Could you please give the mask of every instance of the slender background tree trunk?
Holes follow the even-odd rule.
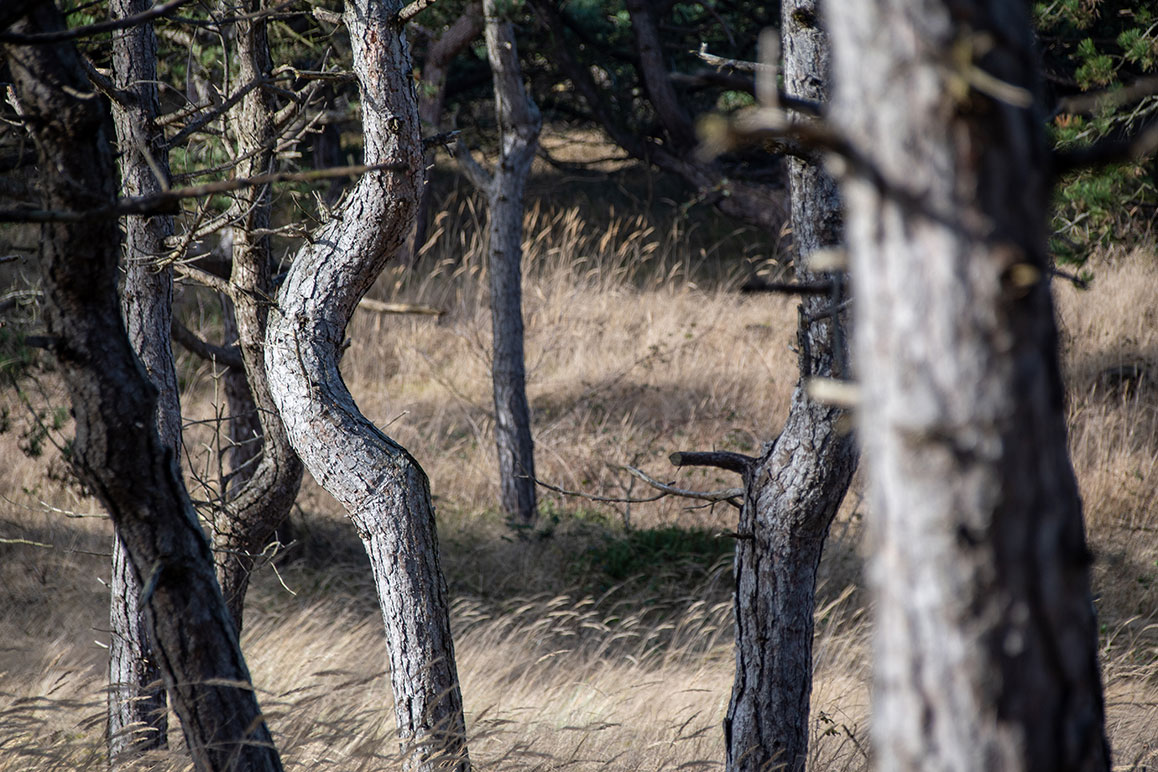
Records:
[[[1038,89],[1029,4],[954,0],[916,4],[869,2],[843,5],[828,15],[834,42],[839,126],[875,171],[873,184],[855,175],[846,186],[857,314],[856,353],[862,388],[860,419],[871,485],[871,581],[875,596],[874,741],[877,767],[884,770],[1104,770],[1109,768],[1094,615],[1081,504],[1068,455],[1057,333],[1048,278],[1047,223],[1050,190],[1043,114],[1030,105]]]
[[[496,110],[500,131],[501,154],[488,188],[489,220],[489,278],[493,336],[492,374],[502,510],[514,523],[530,527],[536,519],[536,489],[530,412],[526,396],[521,267],[525,186],[538,145],[541,120],[538,108],[524,89],[513,26],[496,0],[484,0],[485,34],[494,83]]]
[[[427,478],[416,460],[359,412],[339,372],[339,353],[351,313],[386,263],[402,246],[411,228],[422,175],[422,155],[416,102],[407,46],[395,19],[402,3],[350,0],[344,16],[353,51],[353,65],[361,86],[365,164],[390,166],[389,170],[366,172],[349,193],[333,219],[322,226],[296,256],[269,318],[265,355],[272,393],[292,442],[317,481],[345,506],[369,555],[385,626],[397,727],[412,769],[468,769],[463,712],[450,629],[446,584],[441,570],[433,510]]]
[[[736,676],[726,722],[728,771],[780,769],[803,772],[807,759],[812,673],[812,647],[817,569],[829,528],[851,481],[858,457],[855,443],[847,428],[840,425],[843,410],[811,400],[805,391],[809,377],[842,375],[840,364],[848,360],[840,331],[841,315],[829,313],[843,300],[838,285],[832,296],[810,296],[801,302],[798,338],[801,371],[784,428],[747,476],[736,553]],[[816,164],[793,158],[788,161],[797,278],[803,282],[826,278],[805,270],[808,255],[817,250],[841,243],[841,205],[834,181]],[[784,56],[784,91],[823,104],[828,98],[828,44],[817,18],[816,0],[783,0],[781,33]]]
[[[119,537],[114,537],[110,592],[109,699],[108,749],[111,767],[138,752],[167,745],[167,704],[161,674],[149,643],[138,602],[139,591],[127,553]],[[172,271],[155,263],[165,252],[165,239],[173,233],[172,217],[159,216],[150,218],[126,217],[123,249],[125,272],[121,302],[130,341],[158,392],[157,427],[161,443],[179,459],[181,447],[181,419],[178,388],[170,339],[172,308]],[[120,157],[121,187],[123,196],[142,196],[158,193],[168,185],[169,163],[163,136],[154,123],[159,111],[156,83],[156,38],[151,24],[140,24],[113,36],[113,84],[126,98],[124,104],[113,102],[113,114]],[[144,11],[150,4],[143,0],[111,0],[110,17],[123,18]]]

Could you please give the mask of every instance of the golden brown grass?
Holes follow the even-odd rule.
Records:
[[[721,769],[721,730],[733,675],[727,547],[704,536],[650,564],[627,549],[626,522],[637,532],[668,526],[730,530],[736,517],[730,508],[692,509],[673,499],[631,506],[590,503],[544,491],[544,523],[525,539],[515,538],[496,514],[487,355],[489,327],[474,203],[454,194],[417,272],[388,271],[375,290],[379,295],[441,306],[442,319],[356,314],[343,371],[365,412],[409,448],[428,471],[436,498],[474,761],[483,769]],[[526,305],[529,390],[535,416],[538,474],[551,483],[606,495],[645,494],[619,467],[629,463],[687,486],[709,488],[735,484],[723,472],[672,472],[665,458],[672,450],[717,448],[753,452],[779,428],[795,376],[790,344],[795,317],[792,300],[737,295],[737,253],[756,266],[774,247],[754,247],[749,234],[707,236],[670,217],[660,230],[636,212],[585,220],[586,207],[544,200],[528,214]],[[1154,469],[1158,448],[1158,267],[1152,252],[1104,256],[1093,267],[1096,282],[1085,294],[1059,284],[1073,451],[1095,548],[1110,731],[1120,768],[1152,769],[1158,762],[1158,510]],[[110,528],[103,519],[67,517],[46,507],[91,514],[97,505],[45,474],[58,453],[49,445],[39,459],[22,453],[31,423],[13,391],[7,393],[10,426],[0,447],[0,754],[0,770],[103,769],[104,589]],[[295,519],[298,544],[277,571],[263,566],[251,590],[243,647],[287,765],[300,770],[388,770],[399,769],[379,619],[365,559],[338,506],[308,480]],[[815,770],[866,769],[869,661],[867,612],[859,574],[860,495],[854,491],[834,527],[822,571],[817,630],[812,765]],[[213,418],[216,381],[207,365],[184,364],[185,408],[197,420]],[[188,443],[199,474],[213,474],[212,433],[201,426]],[[48,372],[26,393],[37,407],[66,403]],[[140,769],[187,769],[176,740],[174,751],[143,759]]]

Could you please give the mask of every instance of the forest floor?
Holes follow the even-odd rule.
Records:
[[[685,499],[614,506],[541,489],[541,518],[535,529],[516,534],[497,512],[488,356],[490,331],[480,244],[481,212],[473,200],[452,191],[417,271],[390,269],[373,291],[376,297],[433,305],[447,312],[439,318],[355,313],[343,373],[365,413],[410,450],[428,472],[435,497],[473,760],[481,769],[722,769],[722,724],[733,677],[730,559],[736,512],[726,505],[698,509]],[[780,244],[749,232],[690,225],[674,205],[624,189],[622,200],[583,199],[577,182],[568,203],[542,196],[528,211],[525,296],[529,396],[533,407],[538,478],[565,489],[607,496],[647,497],[650,491],[621,468],[628,464],[687,488],[714,489],[737,484],[725,471],[671,469],[666,457],[671,451],[718,449],[754,453],[779,430],[795,380],[793,299],[739,294],[742,278],[771,266]],[[1158,769],[1158,313],[1158,258],[1153,250],[1110,251],[1091,260],[1092,287],[1083,292],[1058,279],[1072,456],[1083,494],[1092,548],[1110,733],[1117,769]],[[102,770],[110,524],[67,474],[56,445],[70,435],[66,399],[51,369],[40,369],[1,393],[0,476],[0,770]],[[340,507],[307,477],[284,547],[260,567],[250,590],[243,644],[259,695],[288,767],[305,770],[398,770],[382,631],[367,560]],[[820,575],[811,770],[867,769],[870,620],[862,572],[864,500],[859,478],[832,528]],[[212,365],[182,355],[180,369],[188,430],[185,456],[194,499],[217,495],[222,385]],[[216,304],[188,289],[180,298],[181,313],[191,325],[210,332],[221,316]],[[175,727],[175,751],[143,759],[141,769],[186,769]]]

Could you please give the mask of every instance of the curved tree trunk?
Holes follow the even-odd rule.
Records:
[[[489,236],[489,278],[493,336],[492,376],[495,410],[495,435],[498,454],[502,510],[513,523],[526,528],[536,520],[536,489],[530,414],[525,387],[524,334],[521,300],[521,267],[525,184],[538,146],[541,118],[537,107],[524,88],[512,23],[499,15],[504,12],[496,0],[484,0],[486,43],[494,81],[496,112],[500,129],[501,155],[488,188]]]
[[[849,486],[858,459],[854,439],[838,425],[844,411],[812,400],[805,391],[809,377],[843,375],[841,364],[847,361],[839,314],[823,315],[841,301],[840,281],[832,297],[809,297],[801,302],[798,338],[801,371],[784,428],[747,476],[736,553],[736,677],[725,726],[728,771],[778,769],[803,772],[807,759],[812,667],[813,619],[817,569],[830,525]],[[813,251],[841,243],[841,205],[834,181],[819,167],[793,157],[788,160],[797,275],[801,282],[824,278],[805,270],[806,259]],[[782,34],[784,57],[784,86],[786,93],[822,103],[828,99],[828,49],[826,37],[817,23],[816,0],[785,0],[782,4]]]
[[[150,645],[138,604],[139,591],[130,561],[119,536],[114,538],[110,589],[110,638],[109,649],[108,748],[111,767],[139,752],[167,745],[167,705],[161,674]],[[172,308],[172,271],[154,264],[165,252],[164,240],[174,232],[171,216],[148,217],[125,217],[124,261],[125,275],[121,302],[130,341],[158,392],[157,427],[161,443],[179,459],[181,446],[181,419],[178,388],[170,339]],[[132,98],[112,106],[120,157],[121,187],[123,196],[140,196],[158,193],[168,185],[168,153],[154,122],[159,112],[156,83],[156,40],[151,23],[134,26],[113,37],[113,83],[118,90]],[[143,0],[111,0],[110,17],[123,18],[145,10],[151,4]]]
[[[265,344],[269,299],[273,295],[269,238],[272,193],[268,185],[237,193],[237,211],[242,214],[234,229],[231,283],[234,319],[249,392],[260,429],[260,461],[243,475],[244,484],[228,497],[214,523],[218,577],[228,605],[239,630],[242,626],[245,597],[255,560],[288,515],[297,496],[304,468],[291,444],[273,398],[265,368]],[[230,122],[237,142],[237,176],[248,177],[272,171],[276,134],[269,90],[260,87],[251,90],[242,101],[238,117]],[[237,21],[236,38],[239,82],[246,83],[269,77],[272,70],[262,0],[250,0],[245,8],[250,17]],[[230,404],[241,406],[242,400],[234,399]]]
[[[874,182],[852,177],[845,187],[857,311],[856,352],[862,387],[861,431],[869,464],[872,520],[871,578],[876,601],[873,727],[877,768],[885,770],[1106,770],[1109,762],[1082,508],[1067,450],[1064,404],[1046,244],[1050,189],[1043,115],[1029,104],[1038,87],[1029,4],[957,0],[916,4],[869,2],[846,5],[828,17],[834,41],[839,127],[875,170]]]
[[[463,712],[450,629],[446,585],[441,571],[433,511],[427,478],[415,459],[365,418],[358,410],[339,373],[339,352],[351,313],[387,261],[402,245],[412,222],[422,173],[422,154],[408,49],[394,18],[402,4],[350,0],[344,12],[362,95],[365,163],[391,167],[366,173],[348,194],[334,218],[319,229],[296,256],[270,316],[265,355],[272,392],[292,442],[317,481],[345,506],[369,554],[384,620],[398,730],[414,769],[468,768]]]
[[[140,603],[157,659],[197,770],[281,770],[281,764],[256,701],[234,627],[213,574],[212,555],[184,487],[173,449],[162,443],[152,420],[157,410],[157,392],[129,344],[115,288],[119,236],[114,218],[45,225],[42,243],[47,326],[70,396],[77,425],[72,461],[105,505],[129,554],[141,591]],[[23,115],[37,145],[46,209],[71,211],[110,206],[116,199],[114,166],[102,102],[92,93],[73,46],[63,45],[4,46]],[[63,21],[54,4],[40,4],[13,31],[25,33],[63,29]]]

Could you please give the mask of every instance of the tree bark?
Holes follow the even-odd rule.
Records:
[[[857,313],[856,348],[863,407],[858,417],[869,463],[872,520],[870,577],[875,597],[874,740],[877,767],[884,770],[1106,770],[1109,762],[1082,507],[1067,451],[1064,403],[1046,245],[1049,196],[1048,153],[1041,110],[1011,103],[1039,92],[1029,4],[953,0],[918,4],[870,2],[847,5],[828,16],[834,43],[839,127],[879,175],[873,183],[854,175],[845,186]]]
[[[829,528],[848,488],[858,459],[854,439],[838,425],[844,411],[812,400],[805,391],[809,377],[843,375],[841,365],[847,359],[839,312],[812,321],[842,301],[838,279],[832,296],[807,296],[801,303],[798,336],[801,372],[784,428],[747,476],[736,553],[736,677],[725,726],[728,771],[779,769],[802,772],[806,766],[812,678],[812,647],[817,569]],[[821,169],[796,157],[788,160],[797,277],[802,283],[831,277],[814,274],[805,268],[809,253],[841,243],[841,205],[834,180]],[[816,0],[783,0],[781,30],[784,55],[784,88],[787,93],[819,103],[827,102],[829,60],[826,36],[816,22]]]
[[[238,640],[213,574],[210,550],[183,485],[174,451],[162,443],[154,425],[158,394],[129,344],[116,293],[116,266],[119,243],[116,221],[109,218],[44,226],[43,245],[47,329],[72,402],[77,430],[71,459],[107,509],[130,556],[149,635],[197,770],[281,770],[280,761],[257,705]],[[102,102],[92,93],[72,44],[4,47],[16,94],[37,147],[45,208],[72,211],[111,206],[116,199],[114,166]],[[12,28],[21,34],[63,29],[63,19],[54,4],[38,6]]]
[[[416,102],[406,41],[394,19],[402,3],[351,0],[344,11],[362,96],[365,161],[368,165],[387,164],[391,169],[366,173],[348,194],[332,220],[322,226],[295,257],[270,318],[265,354],[272,392],[292,442],[317,481],[345,506],[369,554],[385,626],[398,731],[413,769],[469,768],[461,699],[449,623],[446,585],[441,571],[433,511],[427,478],[413,457],[365,418],[358,410],[339,372],[339,352],[351,313],[389,258],[402,246],[411,225],[422,175],[422,156]]]
[[[493,336],[492,378],[495,409],[495,436],[498,455],[502,510],[514,524],[531,527],[537,517],[533,444],[530,414],[525,387],[524,332],[521,299],[521,267],[525,186],[538,145],[541,118],[537,107],[524,88],[512,22],[500,16],[503,12],[496,0],[484,0],[485,35],[494,84],[496,111],[500,132],[501,154],[488,188],[489,236],[489,278]]]
[[[109,689],[108,702],[108,753],[113,769],[141,751],[167,746],[167,705],[161,674],[150,645],[138,604],[139,590],[122,539],[114,537],[110,592]],[[157,427],[161,443],[179,459],[181,444],[181,420],[179,394],[170,339],[172,308],[172,270],[155,266],[155,261],[165,253],[165,239],[173,233],[172,217],[125,217],[123,246],[125,273],[121,302],[130,341],[158,392]],[[168,186],[168,153],[155,122],[159,109],[156,84],[156,41],[152,25],[147,22],[113,35],[113,84],[127,98],[124,103],[113,102],[114,125],[121,154],[121,189],[124,197],[157,194]],[[114,20],[141,12],[150,5],[144,0],[111,0],[109,12]]]
[[[265,364],[265,340],[268,318],[269,298],[273,296],[269,236],[272,198],[269,184],[236,193],[239,218],[233,229],[233,254],[231,278],[233,312],[248,389],[260,429],[260,461],[243,474],[244,484],[227,498],[214,521],[218,579],[238,629],[242,627],[245,595],[256,559],[290,511],[297,496],[303,472],[302,462],[294,451],[272,395]],[[273,171],[276,136],[270,92],[261,86],[246,93],[237,116],[229,121],[237,144],[237,176],[249,177]],[[246,83],[269,77],[272,69],[262,0],[251,0],[245,5],[248,16],[235,23],[239,82]],[[231,404],[248,408],[236,397]]]

